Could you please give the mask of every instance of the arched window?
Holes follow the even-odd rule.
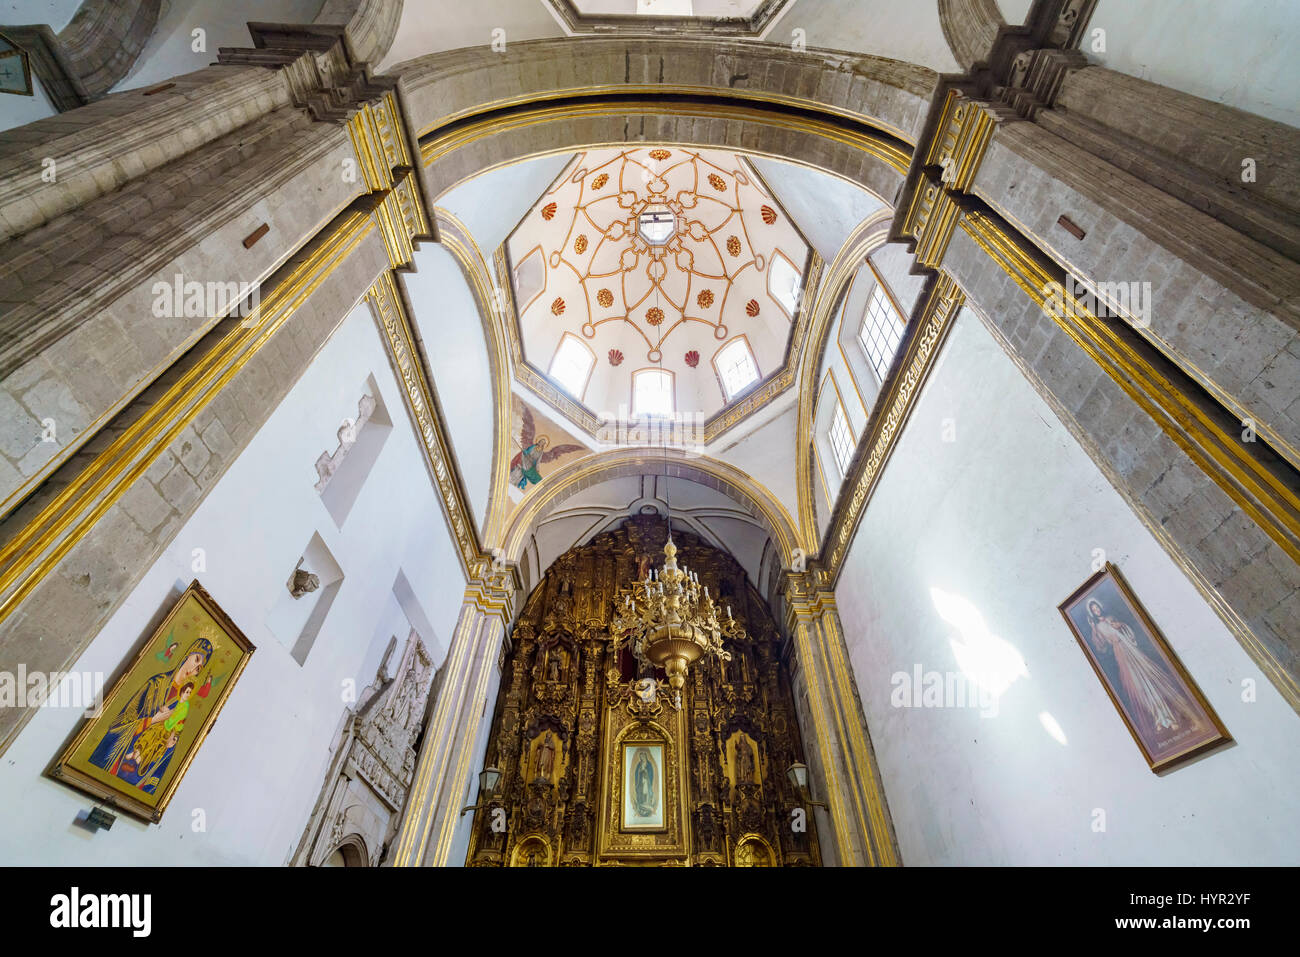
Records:
[[[565,333],[550,365],[549,374],[563,389],[576,399],[581,400],[596,358],[590,349],[575,336]]]
[[[747,340],[742,336],[736,338],[719,350],[714,359],[715,367],[723,386],[725,396],[728,402],[760,379],[759,373]]]
[[[778,249],[773,255],[768,273],[768,292],[781,306],[793,321],[797,311],[802,288],[802,277],[798,268]]]
[[[841,476],[846,476],[854,451],[854,441],[842,403],[837,399],[834,406],[829,433],[830,442]]]
[[[878,279],[869,299],[859,331],[859,338],[879,378],[883,383],[902,338],[904,321],[885,292],[881,283]]]
[[[633,399],[632,406],[634,415],[673,415],[675,406],[673,377],[670,372],[657,369],[647,369],[635,373],[633,377]]]

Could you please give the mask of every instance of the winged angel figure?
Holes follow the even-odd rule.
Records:
[[[519,443],[521,451],[512,458],[509,480],[511,484],[524,491],[530,484],[540,484],[542,477],[538,469],[541,464],[550,463],[561,456],[575,452],[585,451],[582,446],[574,444],[560,444],[552,447],[548,436],[544,435],[537,436],[535,423],[531,410],[524,406],[522,413],[522,421]]]

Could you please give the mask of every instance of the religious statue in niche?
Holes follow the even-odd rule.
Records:
[[[89,720],[51,770],[51,775],[150,821],[159,820],[176,787],[255,648],[196,581],[192,582],[105,698],[103,708]]]
[[[519,437],[516,442],[520,449],[511,461],[509,479],[511,485],[521,490],[527,489],[529,485],[540,484],[542,477],[538,466],[554,461],[560,457],[571,453],[585,451],[583,446],[575,444],[561,444],[552,446],[548,435],[537,435],[532,411],[526,406],[520,405],[520,426]]]
[[[745,735],[739,735],[735,740],[735,749],[736,761],[735,765],[736,785],[754,783],[754,761],[752,747]]]
[[[1231,739],[1222,723],[1179,662],[1114,565],[1109,563],[1058,607],[1153,771],[1164,769]]]
[[[538,749],[537,767],[538,777],[549,781],[553,780],[555,766],[556,750],[553,732],[547,731]]]

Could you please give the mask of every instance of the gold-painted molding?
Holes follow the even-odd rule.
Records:
[[[999,119],[989,112],[994,109],[991,105],[983,105],[966,98],[956,88],[950,89],[942,107],[937,128],[925,153],[924,166],[941,166],[943,184],[965,193],[970,190]]]
[[[1097,363],[1295,562],[1300,563],[1300,496],[1247,451],[1235,432],[1228,432],[1199,405],[1151,365],[1130,340],[1072,296],[1063,294],[1063,309],[1046,308],[1056,276],[1022,248],[1018,240],[992,217],[973,209],[962,216],[961,227],[981,249]]]
[[[411,321],[393,273],[386,270],[365,293],[382,331],[390,361],[403,388],[405,403],[419,437],[429,469],[439,493],[448,524],[456,540],[462,567],[468,579],[475,561],[481,558],[482,550],[469,503],[434,395],[415,345]]]
[[[409,795],[394,843],[393,866],[446,865],[452,837],[460,819],[458,798],[465,793],[477,730],[484,716],[480,709],[471,708],[469,729],[460,721],[468,705],[486,698],[487,683],[497,662],[497,650],[513,612],[513,596],[520,586],[517,566],[493,566],[479,561],[466,585],[461,612],[451,639],[444,680],[435,700]],[[425,859],[433,840],[433,859]]]
[[[1132,341],[1072,297],[1065,297],[1068,308],[1044,310],[1198,466],[1294,561],[1300,562],[1300,504],[1294,492],[1247,452],[1234,433],[1227,432],[1200,407],[1149,363]],[[1255,635],[1191,561],[1182,545],[1173,541],[1163,529],[1152,529],[1154,535],[1293,709],[1300,712],[1300,682]],[[974,209],[962,215],[960,227],[1040,308],[1045,306],[1054,277],[999,220]],[[1134,508],[1141,521],[1144,513]]]
[[[796,477],[800,536],[807,552],[815,552],[819,545],[812,481],[812,461],[804,452],[803,442],[812,440],[818,386],[817,373],[836,319],[836,310],[858,270],[871,251],[885,240],[894,210],[887,207],[874,213],[859,223],[845,240],[818,287],[812,307],[807,334],[808,343],[801,355],[797,375],[800,386],[796,434],[801,445],[796,458]],[[834,500],[828,495],[828,507],[834,507]]]
[[[918,326],[895,366],[897,374],[887,381],[856,452],[843,488],[833,512],[831,524],[819,555],[833,581],[837,580],[866,505],[899,438],[956,315],[966,298],[949,274],[941,272],[921,310],[910,322]]]
[[[467,226],[447,209],[434,206],[434,212],[440,242],[446,247],[459,266],[475,298],[487,346],[494,405],[494,437],[491,482],[482,538],[490,546],[500,541],[509,502],[506,494],[510,436],[510,386],[511,366],[510,351],[503,332],[511,324],[505,312],[511,301],[493,282],[487,262]]]
[[[940,267],[960,215],[960,208],[954,195],[941,184],[923,178],[918,184],[903,220],[903,233],[915,240],[914,253],[917,263],[932,270]]]
[[[71,551],[90,529],[233,378],[322,283],[377,226],[370,212],[354,209],[342,215],[331,230],[311,251],[293,264],[292,271],[263,296],[256,316],[240,322],[179,378],[129,426],[100,452],[0,549],[0,622],[9,616],[45,576]]]
[[[864,863],[870,866],[897,866],[899,862],[896,841],[881,780],[866,737],[865,718],[858,704],[856,684],[846,657],[846,645],[830,576],[816,565],[805,572],[789,574],[785,583],[786,623],[799,664],[798,676],[807,690],[812,722],[830,799],[829,803],[841,864],[852,863],[858,856],[848,838],[851,832],[861,836]],[[836,741],[843,756],[846,779],[841,779],[836,766]]]

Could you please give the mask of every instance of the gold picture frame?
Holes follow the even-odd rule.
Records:
[[[158,822],[219,714],[255,648],[196,579],[191,582],[104,697],[103,702],[47,771],[50,776],[148,822]]]
[[[1057,607],[1153,772],[1162,772],[1233,739],[1129,586],[1117,566],[1107,563]]]

